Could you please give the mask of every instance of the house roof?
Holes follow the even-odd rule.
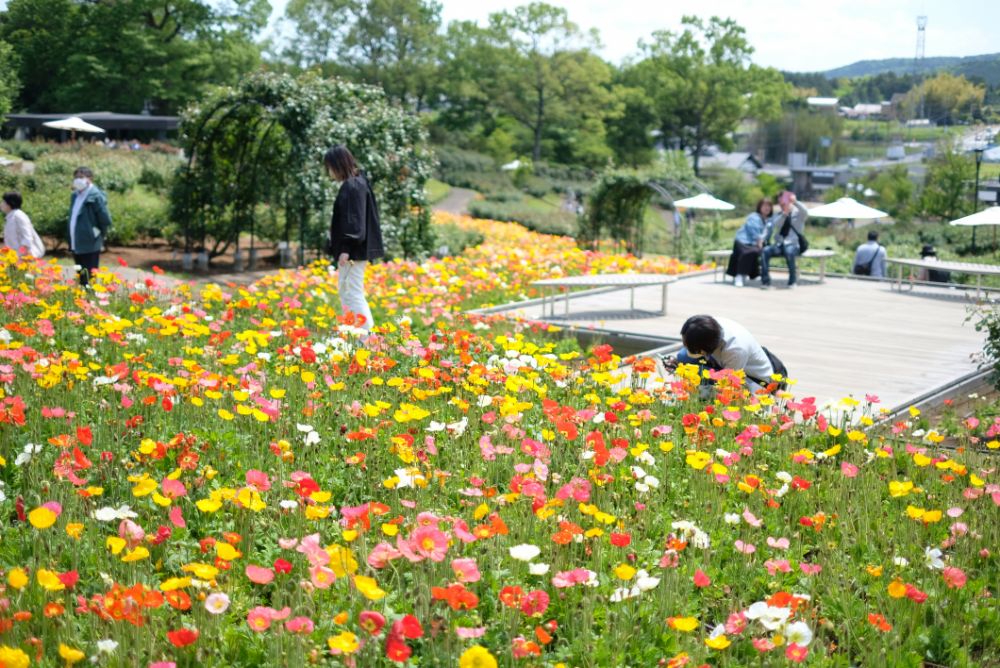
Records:
[[[128,130],[177,130],[180,120],[178,116],[157,116],[141,114],[125,114],[103,111],[97,112],[62,113],[50,114],[7,114],[5,123],[16,127],[39,128],[46,122],[76,116],[105,130],[123,129]]]
[[[824,107],[836,107],[839,99],[834,97],[807,97],[807,103],[809,106]]]

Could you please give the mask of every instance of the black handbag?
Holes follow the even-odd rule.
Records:
[[[786,214],[786,218],[778,234],[784,239],[787,239],[790,232],[794,231],[799,241],[799,246],[800,254],[805,252],[808,250],[809,246],[808,242],[804,235],[798,232],[791,224],[791,214]]]

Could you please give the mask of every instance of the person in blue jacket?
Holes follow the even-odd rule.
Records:
[[[766,239],[770,234],[773,209],[773,205],[770,199],[764,198],[758,201],[755,212],[751,213],[737,232],[727,268],[727,275],[734,276],[734,286],[742,287],[746,279],[755,279],[760,273],[760,258]]]
[[[74,171],[72,184],[73,192],[70,203],[68,231],[69,246],[78,269],[79,282],[83,286],[88,286],[91,273],[99,267],[100,255],[106,245],[106,240],[113,224],[107,205],[107,197],[93,182],[93,172],[89,167],[81,166]]]

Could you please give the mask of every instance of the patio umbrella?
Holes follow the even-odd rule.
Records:
[[[708,193],[702,193],[695,196],[675,201],[674,206],[679,208],[721,211],[727,211],[735,209],[734,205],[716,198]]]
[[[950,225],[957,226],[969,226],[973,227],[973,247],[975,247],[975,231],[978,226],[989,225],[994,226],[994,245],[996,241],[997,226],[1000,226],[1000,206],[991,206],[979,212],[950,222]]]
[[[71,138],[75,139],[75,132],[98,133],[105,133],[104,129],[89,123],[78,117],[74,116],[67,118],[43,123],[44,126],[60,130],[66,130],[71,132]]]
[[[849,197],[843,197],[833,203],[824,205],[808,210],[809,215],[814,217],[844,219],[848,220],[859,219],[874,219],[889,216],[884,212],[867,206]]]
[[[951,221],[949,225],[958,226],[963,226],[1000,225],[1000,207],[996,206],[990,206],[980,212]]]

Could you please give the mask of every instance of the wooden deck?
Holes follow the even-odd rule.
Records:
[[[877,394],[883,407],[891,408],[912,400],[931,389],[968,374],[977,368],[970,356],[982,349],[983,338],[966,319],[969,296],[957,289],[918,286],[913,292],[901,293],[890,289],[890,283],[829,277],[821,284],[805,276],[798,288],[789,291],[778,273],[774,290],[760,290],[757,280],[742,288],[714,282],[711,273],[680,279],[669,286],[669,309],[667,317],[630,312],[628,290],[617,290],[573,298],[569,318],[547,318],[552,322],[583,328],[593,327],[625,333],[679,338],[679,328],[687,317],[700,313],[728,317],[741,323],[785,362],[796,384],[791,388],[797,397],[815,396],[819,405],[851,395],[862,400],[866,393]],[[660,287],[636,288],[635,309],[658,311],[661,295]],[[527,305],[503,310],[507,314],[542,320],[541,305]]]

